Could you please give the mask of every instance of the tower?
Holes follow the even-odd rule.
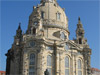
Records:
[[[82,48],[83,48],[82,52],[83,56],[85,62],[84,63],[85,67],[83,68],[87,69],[85,71],[85,75],[88,74],[86,75],[91,75],[91,71],[90,60],[91,56],[90,58],[91,52],[91,48],[90,50],[88,43],[87,45],[87,40],[84,35],[85,33],[84,28],[83,30],[83,26],[81,22],[80,18],[79,16],[78,21],[76,32],[76,39],[74,39],[75,43],[76,43]]]
[[[21,68],[23,67],[19,67],[22,65],[22,60],[21,62],[22,58],[22,46],[21,48],[22,44],[22,41],[23,37],[21,27],[20,28],[21,23],[19,23],[18,29],[16,31],[16,35],[14,37],[14,43],[12,44],[12,48],[8,50],[8,53],[6,54],[7,58],[6,71],[6,75],[16,74],[20,74],[21,72]],[[15,68],[17,69],[14,69]]]
[[[87,44],[87,41],[84,36],[85,30],[84,32],[83,26],[81,22],[80,18],[79,16],[78,21],[76,32],[76,43],[81,44],[79,45],[83,45]]]
[[[22,29],[21,31],[20,23],[15,36],[14,42],[11,49],[9,49],[7,55],[6,53],[7,59],[7,64],[6,71],[6,75],[17,75],[15,74],[22,75],[43,75],[47,74],[52,75],[90,75],[90,60],[91,50],[86,42],[86,41],[84,37],[84,30],[81,23],[80,18],[79,18],[76,31],[76,39],[72,40],[69,39],[69,33],[70,33],[68,29],[68,19],[65,13],[64,9],[59,6],[56,0],[41,0],[40,4],[36,6],[33,7],[33,10],[29,17],[29,21],[27,30],[25,34],[22,34]],[[87,57],[88,55],[88,59]]]

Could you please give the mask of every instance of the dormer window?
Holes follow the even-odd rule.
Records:
[[[57,12],[56,17],[57,15],[57,20],[60,20],[61,16],[61,13]]]
[[[46,49],[48,50],[52,50],[54,49],[50,46],[46,46]]]
[[[67,38],[66,37],[64,33],[65,32],[61,32],[61,36],[59,37],[63,40]]]
[[[65,50],[69,50],[69,47],[67,43],[65,45]]]
[[[44,19],[45,14],[42,10],[41,14],[41,18]]]

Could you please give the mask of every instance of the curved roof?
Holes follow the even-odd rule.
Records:
[[[44,18],[42,18],[42,25],[44,26],[53,27],[62,28],[68,30],[68,20],[66,15],[64,9],[59,6],[56,1],[51,2],[43,1],[45,2],[41,2],[41,4],[40,4],[36,7],[34,7],[34,11],[32,13],[29,18],[31,20],[33,20],[34,16],[34,15],[38,14],[34,12],[38,10],[40,12],[40,16],[42,11],[44,14]]]

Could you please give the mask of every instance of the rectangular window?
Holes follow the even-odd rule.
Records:
[[[78,71],[78,75],[82,75],[82,71]]]
[[[35,65],[35,62],[34,61],[30,61],[30,65]]]
[[[49,54],[47,57],[47,66],[50,66],[51,68],[52,64],[51,58],[52,60],[52,58]]]
[[[58,13],[57,14],[57,20],[60,20],[60,15],[62,14]]]
[[[43,12],[41,12],[41,18],[44,19],[45,13]]]
[[[29,75],[34,75],[35,74],[35,70],[34,66],[30,66],[29,69]]]
[[[65,69],[65,75],[69,75],[69,69]]]
[[[31,53],[29,57],[30,58],[29,61],[29,75],[35,75],[35,54],[33,53]]]

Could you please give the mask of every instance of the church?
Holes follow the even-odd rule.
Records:
[[[7,56],[6,63],[6,75],[91,75],[91,52],[91,48],[90,50],[88,43],[87,45],[87,40],[84,35],[85,33],[80,17],[79,16],[76,30],[76,38],[72,40],[69,39],[70,31],[69,33],[68,26],[68,18],[65,13],[64,9],[60,7],[56,0],[41,0],[39,4],[37,6],[33,6],[33,11],[30,15],[29,18],[28,27],[25,33],[21,33],[23,32],[21,28],[20,23],[18,29],[16,30],[16,34],[14,37],[14,41],[11,48],[8,51],[5,55]]]

